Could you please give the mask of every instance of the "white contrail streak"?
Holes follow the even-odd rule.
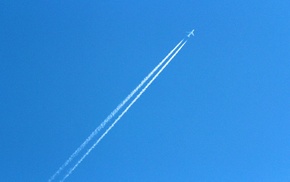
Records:
[[[104,128],[104,127],[114,116],[131,98],[144,84],[156,71],[168,58],[179,46],[183,41],[182,39],[169,53],[152,71],[148,74],[134,90],[117,106],[107,117],[89,136],[76,150],[58,170],[52,175],[48,181],[50,182],[56,178],[60,173],[83,149],[102,128]]]
[[[98,144],[107,134],[115,125],[123,116],[130,108],[140,97],[152,83],[166,67],[177,54],[186,43],[187,42],[186,40],[172,56],[163,66],[154,76],[140,92],[134,99],[118,117],[111,125],[102,135],[93,145],[90,149],[87,150],[87,151],[82,157],[74,166],[74,167],[69,170],[69,171],[64,177],[61,181],[62,182],[67,179],[70,175],[78,166],[89,154]]]

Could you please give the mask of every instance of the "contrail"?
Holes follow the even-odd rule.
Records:
[[[148,74],[134,90],[117,106],[107,117],[89,136],[76,150],[58,170],[52,175],[48,181],[50,182],[56,178],[60,173],[83,149],[102,128],[104,128],[104,127],[114,116],[131,98],[144,84],[156,71],[168,58],[179,46],[183,41],[182,39],[169,53],[152,71]]]
[[[118,117],[111,125],[102,135],[93,145],[90,149],[87,150],[87,151],[82,157],[74,166],[74,167],[69,170],[69,171],[64,177],[61,181],[62,182],[67,179],[70,175],[78,166],[89,154],[98,144],[107,134],[115,125],[123,116],[130,108],[140,97],[152,83],[166,67],[177,54],[186,43],[187,42],[186,40],[172,56],[163,66],[154,76],[140,92],[134,99]]]

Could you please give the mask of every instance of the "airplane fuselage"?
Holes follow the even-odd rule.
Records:
[[[192,36],[190,35],[194,36],[194,29],[190,32],[189,33],[187,36],[188,37]]]

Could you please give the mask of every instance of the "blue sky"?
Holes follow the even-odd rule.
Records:
[[[105,118],[118,105],[182,38],[186,38],[186,32],[195,27],[195,37],[189,39],[186,45],[147,91],[66,181],[290,181],[290,175],[290,49],[290,12],[290,2],[285,0],[246,1],[195,1],[191,0],[177,1],[109,1],[101,2],[89,0],[79,1],[13,1],[3,0],[0,4],[0,118],[1,122],[0,133],[1,148],[0,181],[46,181]]]

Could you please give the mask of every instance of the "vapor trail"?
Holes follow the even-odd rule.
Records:
[[[172,56],[163,66],[154,76],[140,92],[134,99],[118,117],[110,126],[93,145],[92,147],[87,150],[87,151],[82,157],[74,166],[74,167],[69,170],[69,171],[60,182],[62,182],[66,180],[70,175],[78,166],[89,154],[98,144],[107,134],[115,125],[123,116],[130,108],[140,97],[152,83],[166,67],[177,54],[186,43],[187,42],[186,40]]]
[[[48,181],[50,182],[56,178],[60,173],[83,149],[102,128],[104,128],[104,127],[114,116],[131,98],[144,84],[156,71],[168,58],[179,46],[183,41],[182,39],[169,53],[152,71],[148,74],[134,90],[117,106],[107,117],[89,136],[76,150],[58,170],[52,175]]]

